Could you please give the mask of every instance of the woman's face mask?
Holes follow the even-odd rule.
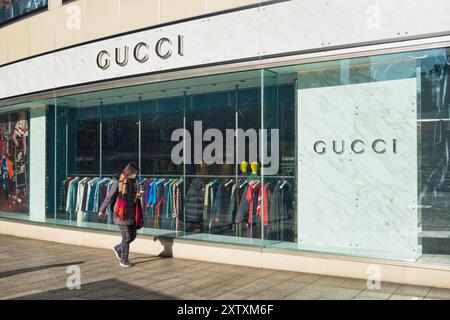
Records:
[[[136,172],[132,172],[129,177],[131,179],[136,179],[137,175],[137,173]]]

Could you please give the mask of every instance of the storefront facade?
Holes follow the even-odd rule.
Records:
[[[433,0],[433,8],[419,1],[290,1],[270,1],[147,28],[80,44],[0,66],[0,129],[2,133],[2,180],[1,219],[78,230],[116,231],[110,210],[104,219],[98,218],[98,210],[112,177],[130,161],[139,164],[145,223],[141,235],[189,241],[198,246],[225,244],[237,249],[267,249],[280,255],[299,254],[329,255],[413,265],[429,264],[443,271],[450,262],[449,211],[450,205],[448,119],[450,104],[450,25],[447,18],[450,8],[446,1]],[[338,12],[348,12],[345,21]],[[290,269],[281,261],[280,268]]]

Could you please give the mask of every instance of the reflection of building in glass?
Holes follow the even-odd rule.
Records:
[[[10,20],[17,18],[21,16],[43,8],[47,7],[48,3],[48,0],[0,0],[0,24],[7,22]]]
[[[28,112],[21,111],[17,113],[10,113],[0,117],[0,154],[1,158],[0,169],[0,211],[23,213],[28,213],[28,180],[27,165],[28,131]]]

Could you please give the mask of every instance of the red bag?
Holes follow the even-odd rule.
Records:
[[[123,198],[119,196],[114,206],[114,210],[113,210],[115,217],[116,217],[122,221],[125,219],[126,209],[126,203],[123,199]]]
[[[144,225],[143,216],[143,212],[140,200],[137,200],[135,203],[134,208],[135,206],[135,221],[136,229],[141,229]]]
[[[123,193],[126,187],[125,184],[122,184],[122,188],[121,189],[118,193],[117,199],[113,209],[114,216],[120,220],[120,221],[124,221],[126,218],[127,205],[125,200],[123,198]],[[119,181],[119,187],[120,185],[120,179]]]

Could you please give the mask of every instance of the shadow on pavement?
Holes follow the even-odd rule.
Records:
[[[132,263],[132,264],[136,265],[148,262],[160,260],[165,259],[165,257],[160,257],[156,256],[156,257],[154,256],[150,258],[148,257],[150,256],[143,256],[141,257],[134,257],[130,260]]]
[[[83,261],[76,261],[74,262],[57,264],[45,265],[26,268],[13,270],[10,271],[0,272],[0,279],[3,278],[13,276],[20,274],[37,271],[54,268],[65,267],[73,265],[79,265],[85,262]]]
[[[64,300],[68,299],[73,300],[124,300],[173,300],[175,298],[147,289],[131,285],[125,282],[114,279],[105,280],[82,284],[80,289],[72,289],[64,288],[26,295],[20,297],[16,297],[11,300]]]
[[[155,237],[154,239],[155,243],[158,239],[163,247],[163,251],[157,256],[164,258],[172,258],[173,256],[173,244],[174,240],[172,239],[177,236],[174,232],[173,234],[167,234],[163,236]]]

